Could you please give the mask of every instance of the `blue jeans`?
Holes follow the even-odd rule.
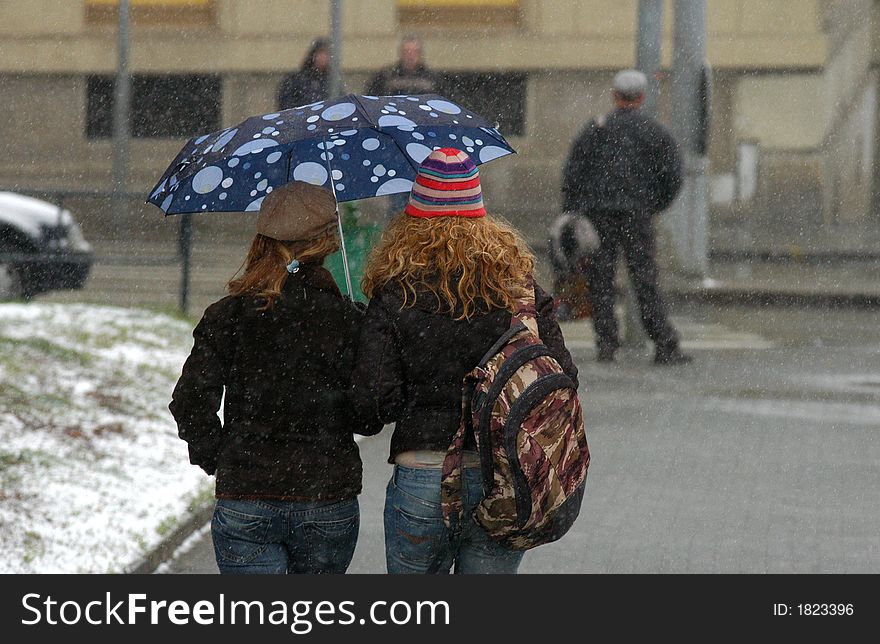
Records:
[[[397,465],[387,487],[384,515],[387,571],[392,574],[424,574],[434,572],[447,575],[453,565],[455,574],[515,574],[524,553],[508,549],[494,542],[472,517],[472,511],[483,495],[479,468],[465,468],[462,480],[462,499],[466,515],[459,530],[452,531],[444,525],[440,500],[440,469],[410,468]]]
[[[312,502],[261,500],[217,500],[211,526],[211,530],[217,564],[221,574],[315,574],[326,573],[343,574],[347,569],[353,556],[359,531],[359,506],[356,498],[339,502]]]

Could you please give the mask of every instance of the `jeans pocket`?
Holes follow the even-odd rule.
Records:
[[[268,547],[267,538],[271,523],[271,517],[244,512],[239,509],[232,509],[224,506],[218,501],[212,520],[211,531],[217,557],[228,562],[241,564],[253,562]]]
[[[339,512],[332,513],[328,518],[311,518],[301,525],[308,552],[308,560],[304,571],[311,573],[330,573],[343,574],[347,569],[353,556],[359,533],[359,509],[357,504],[353,502],[349,516],[340,516]]]
[[[349,517],[339,519],[313,520],[304,523],[303,528],[316,534],[328,538],[338,539],[347,535],[351,532],[357,530],[359,523],[358,516],[354,515]]]
[[[388,554],[390,559],[399,559],[400,563],[426,570],[433,562],[438,561],[444,556],[444,546],[447,537],[445,524],[441,515],[420,516],[407,511],[399,507],[393,509],[395,531],[393,538],[393,544]]]

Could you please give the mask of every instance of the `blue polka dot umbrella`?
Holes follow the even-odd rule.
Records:
[[[296,179],[333,189],[339,202],[409,192],[419,163],[434,149],[450,147],[466,151],[477,165],[515,152],[496,129],[484,118],[438,95],[371,96],[350,94],[340,98],[250,118],[235,126],[189,140],[152,190],[148,200],[167,214],[208,212],[258,211],[262,198],[275,187]]]
[[[488,120],[441,96],[433,94],[421,95],[375,96],[349,94],[342,97],[246,119],[238,125],[193,138],[186,143],[152,190],[147,201],[159,207],[166,215],[205,212],[239,212],[258,211],[263,198],[276,187],[296,179],[331,189],[339,202],[410,192],[419,163],[434,150],[446,146],[466,151],[477,165],[515,152],[499,132]],[[349,280],[344,245],[343,258]]]

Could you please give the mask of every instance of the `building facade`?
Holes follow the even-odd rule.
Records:
[[[752,244],[771,228],[783,235],[797,229],[804,244],[859,245],[877,234],[876,170],[877,84],[875,69],[877,3],[872,0],[707,0],[707,55],[713,73],[713,104],[709,154],[712,195],[712,236],[716,246]],[[423,38],[427,63],[458,83],[462,101],[498,121],[518,155],[482,167],[489,207],[519,225],[531,240],[542,239],[548,222],[559,211],[561,170],[571,141],[586,121],[610,107],[609,83],[616,69],[634,65],[638,0],[343,0],[343,62],[345,89],[359,93],[372,73],[395,59],[400,35],[411,32]],[[329,33],[329,0],[132,0],[131,69],[134,76],[128,189],[147,192],[187,136],[233,124],[250,115],[273,111],[281,76],[297,67],[313,38]],[[6,152],[0,160],[0,189],[109,189],[113,177],[112,104],[116,51],[117,0],[32,0],[0,3],[0,86],[6,107],[0,130]],[[660,120],[672,118],[668,92],[675,2],[666,0]]]

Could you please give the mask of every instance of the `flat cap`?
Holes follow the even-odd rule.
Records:
[[[647,88],[647,78],[645,74],[635,69],[627,69],[618,72],[613,79],[613,89],[625,99],[632,100],[637,98],[646,92]]]
[[[282,241],[305,241],[319,237],[336,225],[337,220],[335,199],[329,190],[302,181],[294,181],[278,187],[265,196],[261,204],[256,224],[257,233]]]

